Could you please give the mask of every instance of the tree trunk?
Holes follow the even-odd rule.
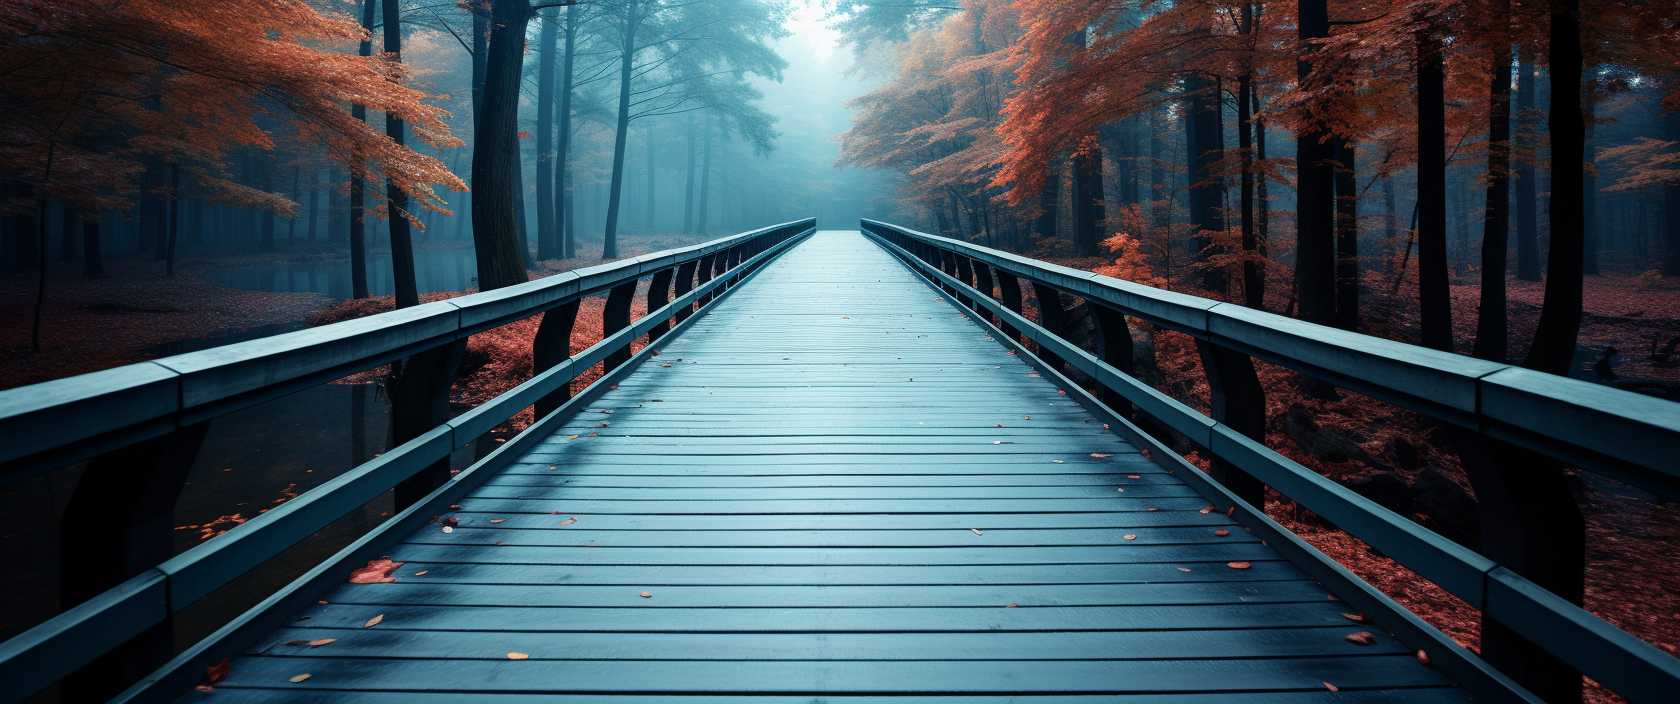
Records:
[[[553,183],[554,172],[549,167],[548,161],[554,158],[553,146],[555,100],[554,95],[559,33],[556,18],[547,13],[538,18],[541,25],[539,45],[541,50],[538,72],[537,163],[536,176],[537,215],[537,250],[536,259],[540,261],[555,258],[556,248],[555,226],[556,222],[554,205],[556,193]]]
[[[62,262],[74,261],[78,258],[75,207],[69,202],[62,202],[61,207],[61,231],[58,260]]]
[[[491,23],[493,28],[488,42],[484,86],[481,96],[480,119],[476,121],[472,173],[473,198],[472,215],[479,290],[486,291],[525,282],[527,278],[514,209],[517,202],[515,171],[519,169],[516,132],[520,81],[526,29],[531,13],[528,0],[493,0]]]
[[[656,180],[654,138],[651,120],[644,123],[644,147],[646,166],[646,179],[645,200],[646,204],[645,219],[645,230],[650,233],[655,231],[655,221],[656,211],[655,192]]]
[[[1221,253],[1223,247],[1213,238],[1224,233],[1224,195],[1223,179],[1216,171],[1223,154],[1223,136],[1221,106],[1217,84],[1205,75],[1193,74],[1185,78],[1185,88],[1188,95],[1185,157],[1190,185],[1188,190],[1190,223],[1195,234],[1192,238],[1193,262],[1206,262],[1210,257]],[[1202,270],[1197,278],[1203,290],[1223,293],[1227,287],[1227,277],[1223,268],[1209,267]]]
[[[1327,130],[1322,125],[1308,125],[1297,134],[1297,224],[1296,283],[1300,317],[1310,322],[1327,325],[1335,324],[1334,172],[1331,163],[1333,156]],[[1298,7],[1298,39],[1305,43],[1329,37],[1329,21],[1326,0],[1301,0]],[[1297,61],[1297,78],[1305,85],[1313,69],[1310,59]]]
[[[1259,310],[1264,308],[1263,292],[1258,264],[1254,259],[1258,248],[1255,229],[1255,188],[1252,125],[1252,92],[1253,72],[1246,62],[1238,79],[1237,114],[1239,150],[1241,158],[1240,193],[1241,223],[1241,245],[1246,257],[1243,264],[1244,305]],[[1254,30],[1252,0],[1244,0],[1240,12],[1240,33],[1249,38],[1251,49]]]
[[[1060,188],[1062,177],[1060,161],[1051,162],[1042,188],[1039,205],[1040,211],[1035,222],[1035,230],[1039,237],[1045,239],[1057,237],[1058,212],[1060,201]]]
[[[183,202],[178,196],[179,192],[180,167],[178,162],[170,167],[171,177],[170,190],[174,198],[170,203],[170,207],[168,215],[168,237],[166,257],[166,277],[172,278],[174,268],[179,229],[180,209]],[[265,229],[265,238],[272,244],[272,213]]]
[[[566,20],[562,83],[560,94],[558,147],[556,156],[554,185],[557,195],[556,199],[563,215],[557,224],[561,229],[561,256],[568,259],[576,256],[574,202],[567,165],[571,135],[571,103],[573,90],[575,49],[575,39],[579,21],[579,9],[576,4],[566,7]]]
[[[411,236],[407,194],[396,185],[395,181],[387,180],[386,191],[395,301],[395,308],[413,307],[419,304]],[[383,0],[383,28],[384,50],[389,60],[401,63],[401,18],[399,0]],[[389,112],[386,116],[386,135],[398,146],[405,144],[405,123]]]
[[[352,290],[353,299],[364,299],[369,297],[367,274],[365,224],[365,183],[357,174],[351,173],[349,188],[349,238]],[[363,0],[362,27],[370,33],[369,39],[360,43],[359,55],[365,57],[371,56],[371,33],[374,22],[375,0]],[[366,107],[359,104],[352,104],[351,111],[354,119],[365,121]]]
[[[1105,214],[1105,196],[1103,186],[1103,156],[1100,146],[1093,146],[1091,150],[1074,158],[1073,167],[1073,207],[1076,255],[1084,257],[1093,257],[1099,255],[1100,230]]]
[[[1663,239],[1665,254],[1661,273],[1666,276],[1680,276],[1680,183],[1671,182],[1663,187],[1664,233]],[[1680,142],[1680,111],[1669,112],[1665,119],[1668,140]],[[1643,242],[1643,228],[1641,228],[1641,242]],[[1642,202],[1639,207],[1643,209]]]
[[[1547,127],[1552,139],[1552,193],[1549,206],[1550,242],[1544,300],[1536,335],[1523,366],[1552,374],[1567,375],[1574,355],[1582,310],[1583,212],[1585,132],[1581,96],[1582,52],[1578,0],[1555,0],[1552,6],[1549,55],[1551,108]]]
[[[1583,198],[1582,202],[1583,236],[1583,274],[1588,275],[1599,275],[1600,234],[1597,219],[1597,198],[1598,192],[1597,179],[1593,169],[1583,169]],[[1597,80],[1593,79],[1587,92],[1586,102],[1583,109],[1584,133],[1583,161],[1589,166],[1595,163],[1596,144],[1595,105]]]
[[[1256,264],[1258,271],[1256,279],[1257,297],[1260,302],[1260,308],[1264,309],[1264,298],[1269,237],[1269,219],[1268,182],[1265,177],[1256,178],[1256,253],[1260,260]],[[1256,118],[1253,122],[1256,156],[1263,163],[1267,158],[1267,139],[1264,120]],[[1251,91],[1251,113],[1259,113],[1259,99],[1256,91]]]
[[[1166,129],[1163,108],[1157,108],[1150,111],[1148,126],[1150,133],[1150,182],[1151,190],[1149,195],[1151,220],[1154,227],[1159,228],[1167,226],[1170,212],[1164,201],[1170,197],[1165,181],[1165,170],[1163,166],[1166,155],[1166,148],[1163,136]]]
[[[319,171],[312,171],[309,194],[306,236],[311,243],[317,241],[319,220]]]
[[[264,209],[258,216],[260,220],[261,236],[260,249],[264,252],[273,252],[277,251],[275,236],[276,222],[276,214],[271,210]],[[274,189],[274,176],[272,168],[263,168],[261,176],[261,188],[266,192],[272,193]],[[171,215],[168,223],[165,241],[165,258],[169,258],[171,249],[169,242],[173,241],[173,227],[174,219]],[[171,192],[173,198],[174,189],[172,185]]]
[[[1498,32],[1494,38],[1490,67],[1488,176],[1482,252],[1482,266],[1477,331],[1472,353],[1477,358],[1504,363],[1507,357],[1508,322],[1506,284],[1509,219],[1510,109],[1511,61],[1508,32]],[[1509,13],[1508,1],[1494,8],[1497,19],[1503,20]]]
[[[529,240],[525,193],[523,182],[524,173],[521,140],[516,137],[513,142],[514,166],[510,172],[513,182],[513,194],[514,198],[513,211],[517,237],[517,250],[520,256],[521,267],[524,268],[524,263],[529,259],[531,250]]]
[[[82,222],[82,244],[84,269],[83,273],[85,277],[94,278],[102,278],[105,274],[103,264],[100,237],[100,221],[97,213],[93,213],[90,217]]]
[[[693,228],[696,153],[695,146],[695,131],[692,113],[687,116],[687,131],[686,146],[687,152],[686,165],[683,232],[685,235],[692,234]]]
[[[708,116],[705,126],[705,135],[702,147],[702,161],[697,218],[698,233],[702,236],[706,235],[708,231],[709,182],[712,169],[712,141],[714,130],[713,118]]]
[[[622,197],[625,153],[630,114],[630,99],[636,29],[638,24],[636,0],[626,0],[624,8],[622,43],[620,54],[620,85],[609,199],[604,230],[603,259],[612,259],[618,257],[616,237]]]
[[[1350,140],[1340,136],[1332,138],[1332,146],[1335,163],[1335,218],[1337,255],[1336,264],[1336,326],[1346,330],[1357,331],[1359,327],[1360,275],[1359,270],[1356,165],[1356,145]]]
[[[1449,352],[1453,350],[1446,225],[1446,162],[1443,52],[1439,38],[1434,35],[1432,26],[1420,31],[1417,38],[1418,128],[1418,256],[1422,343],[1426,347]]]
[[[1517,254],[1516,278],[1526,281],[1541,281],[1541,272],[1538,242],[1537,207],[1537,177],[1532,154],[1517,164],[1516,173],[1514,214],[1516,218]],[[1533,49],[1527,44],[1519,48],[1517,88],[1518,135],[1536,143],[1528,147],[1537,151],[1539,140],[1530,126],[1529,112],[1536,107],[1535,98],[1537,83],[1534,79]]]

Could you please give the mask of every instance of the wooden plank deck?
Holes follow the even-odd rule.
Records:
[[[1201,513],[1207,501],[1093,419],[880,249],[854,232],[821,232],[778,260],[553,436],[460,501],[452,533],[430,524],[389,550],[402,565],[393,584],[346,584],[238,657],[227,679],[188,700],[285,702],[670,701],[839,702],[893,695],[893,701],[1057,702],[1458,702],[1472,698],[1386,633],[1364,647],[1343,638],[1372,626],[1350,622],[1321,586],[1219,512]],[[319,648],[288,643],[333,638]]]

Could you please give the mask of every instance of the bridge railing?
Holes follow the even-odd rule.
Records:
[[[1213,458],[1209,473],[1240,518],[1285,532],[1264,515],[1264,489],[1271,487],[1469,604],[1484,615],[1482,658],[1548,701],[1579,700],[1582,672],[1632,702],[1669,701],[1680,688],[1680,661],[1580,608],[1584,561],[1583,520],[1556,464],[1560,460],[1668,497],[1680,499],[1680,407],[1671,402],[1533,371],[1325,327],[1224,302],[1159,289],[865,219],[864,231],[994,327],[1011,345],[1031,354],[1022,337],[1037,345],[1036,364],[1069,389],[1063,365],[1095,379],[1095,398],[1076,387],[1068,391],[1107,408],[1143,446],[1154,446],[1169,465],[1194,468],[1132,423],[1170,427]],[[1265,397],[1253,364],[1256,358],[1425,415],[1447,424],[1472,482],[1484,518],[1481,554],[1454,543],[1265,447]],[[1211,418],[1135,379],[1129,317],[1193,337],[1211,393]],[[1099,340],[1095,355],[1066,340],[1062,292],[1082,299],[1090,309]],[[1384,624],[1391,630],[1404,629],[1463,651],[1420,622]],[[1038,310],[1036,322],[1024,316],[1021,282],[1031,285]]]
[[[87,459],[61,530],[62,613],[0,645],[0,702],[10,704],[64,679],[67,700],[103,701],[170,659],[171,616],[395,486],[397,510],[414,504],[450,480],[449,455],[533,405],[540,420],[571,398],[571,382],[599,363],[608,373],[631,358],[631,343],[646,334],[650,344],[703,309],[721,292],[813,230],[814,219],[804,219],[691,246],[585,268],[513,286],[291,333],[8,390],[0,393],[0,485]],[[400,367],[389,385],[395,448],[178,556],[171,556],[172,508],[213,419],[321,383],[394,362]],[[533,378],[452,419],[447,398],[468,336],[538,314],[544,315],[533,342]],[[606,294],[601,341],[574,355],[569,348],[581,298]],[[651,277],[644,316],[631,322],[631,308],[640,280]]]

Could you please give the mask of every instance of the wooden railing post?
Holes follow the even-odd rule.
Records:
[[[697,261],[691,260],[679,265],[676,272],[674,291],[675,297],[680,298],[693,290],[697,265]],[[692,303],[677,309],[675,317],[676,321],[680,323],[686,320],[693,314],[694,307]]]
[[[637,280],[630,280],[611,289],[603,311],[602,340],[629,326],[631,320],[630,316]],[[609,353],[603,362],[603,373],[609,372],[629,360],[631,353],[631,343],[627,341],[622,347]]]
[[[60,523],[59,560],[61,609],[68,609],[89,600],[171,558],[173,550],[173,510],[210,425],[206,421],[90,459],[67,504]],[[121,646],[97,658],[63,681],[63,701],[106,701],[169,660],[173,653],[172,619],[167,618]]]
[[[991,267],[983,261],[976,259],[970,259],[974,274],[974,285],[977,291],[988,298],[995,298],[995,287]],[[998,316],[994,316],[982,309],[976,309],[987,319],[995,323],[1000,322]]]
[[[1038,325],[1058,337],[1065,337],[1066,315],[1061,303],[1059,290],[1033,280],[1031,284],[1038,304],[1039,314]],[[1040,346],[1037,355],[1059,373],[1063,371],[1064,361],[1052,352]]]
[[[697,270],[697,278],[696,287],[702,286],[713,279],[715,253],[700,258]],[[700,296],[696,302],[696,309],[710,301],[713,293],[708,293]]]
[[[1212,419],[1231,428],[1248,438],[1265,443],[1265,396],[1251,358],[1239,352],[1198,340],[1196,344],[1204,372],[1210,388],[1210,402]],[[1264,484],[1225,460],[1214,456],[1209,474],[1257,511],[1264,511]]]
[[[1135,376],[1135,359],[1134,344],[1124,312],[1086,300],[1087,304],[1092,311],[1098,335],[1098,358],[1129,376]],[[1126,418],[1136,424],[1137,420],[1135,411],[1130,403],[1117,391],[1099,382],[1100,400],[1111,408],[1122,413]]]
[[[1023,302],[1020,283],[1017,275],[1000,268],[994,269],[998,282],[1000,299],[1005,308],[1017,314],[1023,314]],[[1014,342],[1020,343],[1020,330],[1005,320],[1001,320],[1002,331]]]
[[[450,390],[455,380],[467,342],[464,338],[413,355],[393,364],[393,372],[387,387],[392,409],[391,424],[392,448],[422,435],[451,419]],[[446,456],[395,486],[394,497],[396,510],[400,511],[418,502],[449,480],[449,460]],[[487,448],[479,447],[474,453],[486,452]]]
[[[563,362],[571,356],[571,337],[579,307],[579,301],[573,300],[545,312],[533,341],[533,375],[540,374]],[[569,381],[534,403],[535,416],[539,419],[554,411],[571,398],[571,384]]]
[[[964,256],[953,254],[955,261],[956,277],[965,284],[970,286],[974,286],[973,271],[970,265],[970,259]],[[972,311],[978,309],[978,304],[969,296],[958,289],[957,299]]]
[[[1585,529],[1577,501],[1558,462],[1545,455],[1459,429],[1454,439],[1476,497],[1481,520],[1480,549],[1481,554],[1579,607],[1584,601]],[[1550,704],[1581,702],[1584,684],[1580,673],[1483,612],[1481,654],[1482,658]]]
[[[674,273],[673,269],[667,268],[657,272],[652,276],[649,289],[647,293],[647,309],[650,314],[669,303],[671,299],[670,295],[671,283]],[[650,344],[668,332],[671,328],[670,319],[666,318],[661,320],[649,330],[648,336]]]

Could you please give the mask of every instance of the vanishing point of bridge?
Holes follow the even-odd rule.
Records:
[[[210,418],[320,380],[406,356],[446,393],[461,342],[473,332],[546,311],[533,380],[458,418],[422,402],[398,419],[400,447],[195,550],[136,566],[60,616],[0,646],[1,700],[17,701],[61,678],[107,678],[103,686],[64,682],[67,698],[249,702],[807,701],[1334,702],[1558,701],[1583,671],[1633,701],[1665,701],[1680,680],[1678,663],[1521,576],[1517,545],[1467,551],[1317,476],[1255,443],[1255,356],[1433,415],[1483,437],[1495,464],[1506,446],[1557,456],[1670,496],[1679,482],[1673,453],[1680,423],[1664,402],[1369,338],[1079,272],[865,220],[865,231],[816,231],[804,220],[702,245],[358,321],[0,394],[0,427],[47,434],[8,456],[9,479],[89,457],[89,475],[109,477],[120,458],[131,491],[166,489]],[[1252,509],[1271,485],[1498,620],[1485,658],[1462,648]],[[155,643],[171,615],[393,485],[403,512],[201,643],[176,652]],[[1128,317],[1196,334],[1215,401],[1210,419],[1131,379]],[[541,421],[453,477],[447,455],[533,403]],[[607,294],[605,340],[576,354],[551,342],[568,339],[579,296]],[[1084,298],[1103,343],[1092,352],[1062,340],[1062,293]],[[1203,474],[1138,427],[1183,434],[1218,460]],[[49,424],[102,406],[117,416],[77,435]],[[152,534],[132,517],[103,528],[127,536],[130,563]],[[600,361],[607,376],[572,398],[565,383]],[[649,316],[630,320],[630,296],[650,277]],[[645,333],[650,345],[632,356],[629,341]],[[1098,395],[1066,378],[1076,369]]]

